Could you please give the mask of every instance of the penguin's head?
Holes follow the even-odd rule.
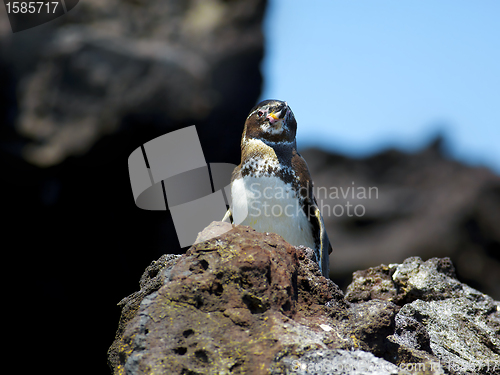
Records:
[[[243,140],[248,139],[258,139],[268,143],[280,144],[295,143],[296,130],[297,124],[293,113],[287,102],[278,100],[265,100],[256,105],[250,112],[246,120],[243,135]]]

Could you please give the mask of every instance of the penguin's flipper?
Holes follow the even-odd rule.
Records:
[[[314,235],[318,242],[317,247],[316,254],[322,275],[327,278],[329,278],[329,255],[332,251],[332,247],[328,237],[322,216],[315,199],[314,199],[308,210],[310,214],[310,221],[313,227]]]

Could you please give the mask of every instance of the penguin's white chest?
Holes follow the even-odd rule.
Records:
[[[315,249],[316,245],[314,239],[311,226],[291,185],[285,183],[279,177],[254,177],[246,176],[232,182],[231,188],[233,220],[235,224],[247,225],[262,233],[269,232],[275,233],[283,237],[286,241],[295,246],[303,245]]]

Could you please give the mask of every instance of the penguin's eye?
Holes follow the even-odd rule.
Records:
[[[258,112],[258,117],[262,117],[263,116],[263,112],[261,111]]]

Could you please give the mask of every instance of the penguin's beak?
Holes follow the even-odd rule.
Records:
[[[268,118],[271,118],[276,121],[279,120],[280,117],[279,117],[281,113],[281,111],[279,112],[273,112],[268,115]]]
[[[284,118],[287,112],[287,104],[285,103],[284,105],[279,108],[279,110],[272,112],[267,116],[271,118],[275,121],[279,120]]]

